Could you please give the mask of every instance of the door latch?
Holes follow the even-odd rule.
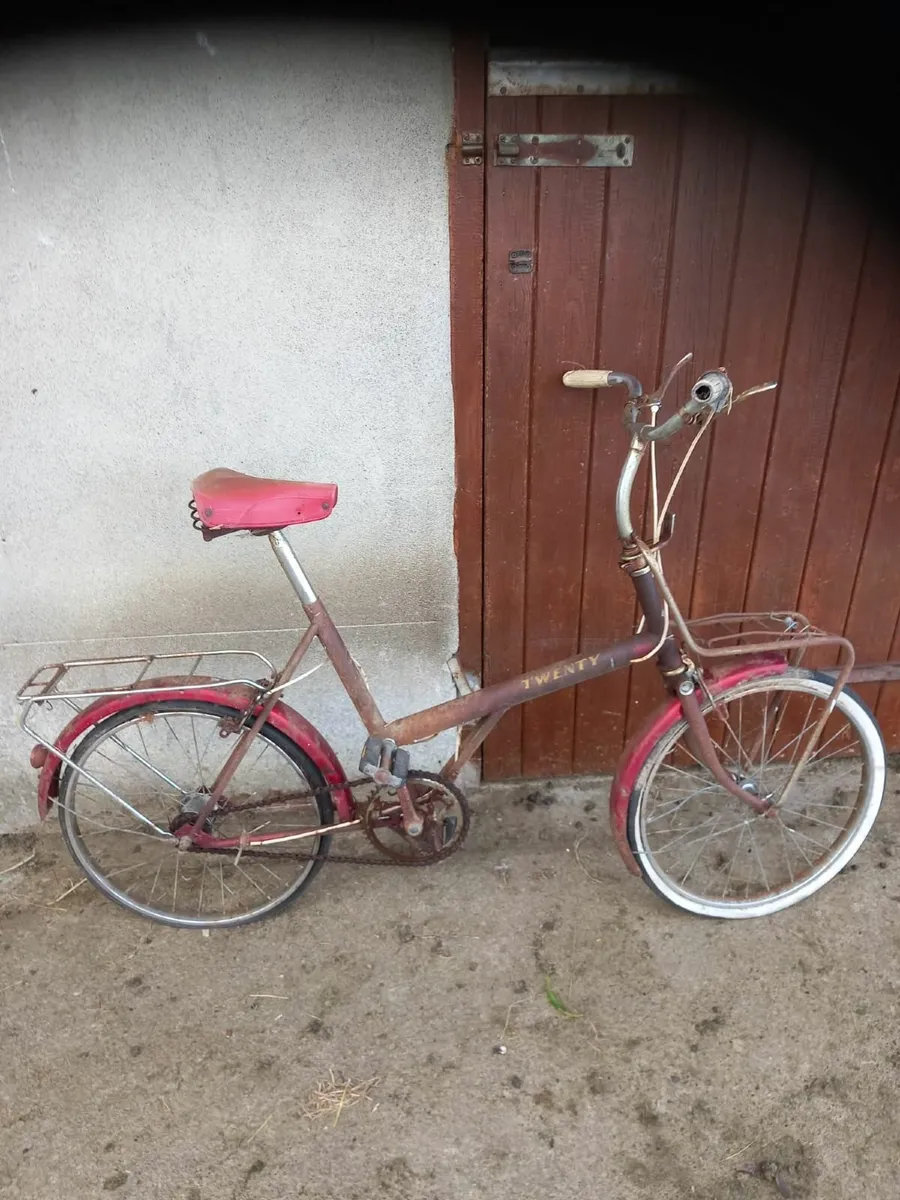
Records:
[[[543,167],[631,167],[633,160],[634,138],[627,134],[590,135],[586,134],[565,134],[510,133],[498,135],[493,162],[498,166]]]

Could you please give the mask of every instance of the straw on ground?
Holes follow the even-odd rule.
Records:
[[[333,1069],[329,1069],[329,1079],[317,1085],[310,1099],[304,1108],[305,1115],[311,1119],[320,1119],[333,1116],[333,1127],[337,1124],[343,1111],[363,1100],[371,1101],[370,1091],[381,1081],[376,1077],[356,1083],[349,1079],[342,1081],[336,1079]]]

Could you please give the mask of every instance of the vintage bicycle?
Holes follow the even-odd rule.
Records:
[[[704,373],[674,415],[657,422],[665,394],[688,354],[649,397],[633,375],[603,370],[573,370],[562,377],[570,388],[625,388],[624,422],[631,439],[617,487],[615,511],[623,571],[632,582],[643,616],[635,634],[598,652],[580,654],[387,723],[364,678],[283,532],[286,528],[330,517],[337,501],[337,486],[258,478],[226,469],[208,471],[192,482],[192,519],[207,541],[239,530],[266,537],[305,611],[308,626],[281,671],[258,652],[231,650],[55,663],[39,668],[18,693],[21,726],[32,738],[41,818],[56,805],[63,837],[78,866],[101,892],[133,912],[171,926],[236,927],[280,910],[306,888],[330,853],[333,839],[359,830],[372,848],[367,854],[330,855],[341,861],[422,866],[444,860],[462,846],[470,826],[469,804],[458,784],[460,771],[509,708],[633,664],[654,661],[668,697],[623,752],[609,792],[612,831],[626,866],[665,899],[686,912],[725,919],[770,915],[813,894],[850,862],[875,821],[885,787],[885,751],[877,723],[847,683],[855,656],[847,639],[818,630],[799,613],[728,614],[687,621],[666,583],[661,552],[674,533],[671,501],[691,454],[715,418],[774,382],[737,395],[724,369]],[[324,736],[283,695],[310,673],[299,668],[317,639],[366,728],[359,778],[351,781]],[[409,748],[454,727],[459,729],[455,753],[437,774],[411,769]],[[656,447],[688,426],[696,429],[663,503],[659,503]],[[635,532],[630,499],[639,467],[649,455],[651,504],[643,536]],[[49,735],[37,728],[36,715],[57,703],[74,712],[64,729]],[[825,652],[839,663],[829,671],[802,666],[803,656]],[[109,670],[131,672],[127,682],[109,683]],[[254,663],[240,675],[222,664]]]

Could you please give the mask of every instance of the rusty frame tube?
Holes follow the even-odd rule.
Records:
[[[190,835],[198,836],[202,833],[204,823],[221,798],[224,792],[250,748],[255,737],[265,723],[281,696],[279,688],[290,680],[319,631],[315,621],[311,621],[285,665],[276,678],[267,698],[263,703],[251,726],[243,729],[235,746],[223,765],[215,781],[208,800],[202,807],[190,829]]]
[[[494,713],[607,674],[627,666],[634,660],[650,652],[658,641],[658,635],[650,632],[612,644],[595,654],[571,657],[429,708],[387,724],[377,731],[382,736],[393,739],[398,745],[410,745],[427,740],[451,728],[477,721]]]
[[[462,769],[470,760],[488,735],[507,711],[507,708],[500,708],[475,723],[470,731],[460,741],[456,752],[452,758],[445,763],[440,772],[441,776],[452,782],[457,779]]]
[[[302,606],[335,671],[369,734],[380,732],[384,725],[384,720],[362,673],[321,600],[317,600]]]

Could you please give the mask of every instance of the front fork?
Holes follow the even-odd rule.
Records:
[[[770,811],[772,806],[765,798],[759,797],[741,787],[725,769],[720,761],[701,710],[697,684],[689,663],[685,661],[674,637],[670,634],[660,646],[656,662],[667,687],[677,698],[690,731],[692,751],[722,788],[760,814]],[[665,627],[664,604],[658,588],[643,555],[634,543],[625,543],[619,564],[630,577],[650,631],[663,631]]]
[[[725,770],[718,756],[698,699],[698,690],[693,680],[687,677],[678,684],[677,694],[682,711],[690,730],[693,751],[723,789],[750,806],[755,812],[761,815],[773,810],[770,801],[741,787],[729,772]]]

